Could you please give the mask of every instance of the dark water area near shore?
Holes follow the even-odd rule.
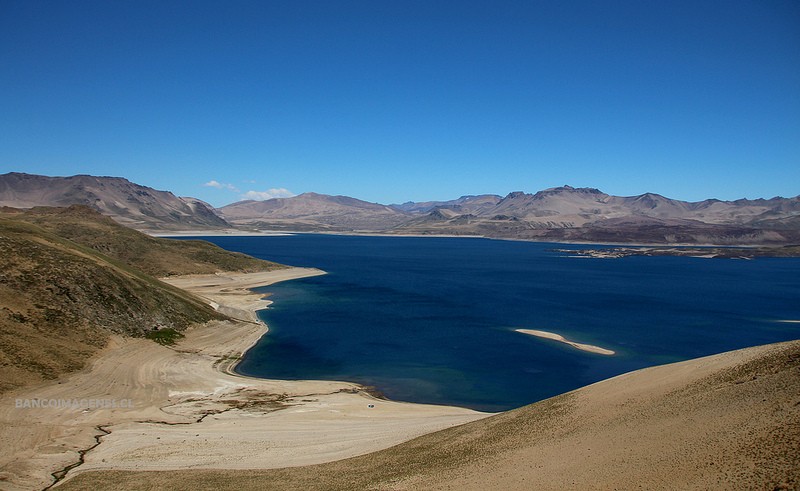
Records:
[[[752,261],[682,257],[629,257],[618,259],[575,258],[552,249],[586,248],[582,246],[466,238],[373,237],[304,234],[272,237],[205,237],[222,247],[282,263],[324,269],[327,275],[280,283],[257,290],[270,293],[274,304],[259,314],[271,329],[236,368],[242,374],[267,378],[345,380],[372,386],[393,400],[462,406],[487,411],[498,411],[518,407],[628,371],[746,347],[800,338],[800,323],[784,322],[800,319],[800,258],[765,258]],[[614,350],[614,357],[588,353],[558,342],[513,332],[517,328],[551,331],[574,341]]]

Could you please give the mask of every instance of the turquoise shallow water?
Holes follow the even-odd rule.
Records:
[[[321,268],[330,274],[264,287],[276,303],[260,314],[271,330],[246,356],[236,369],[243,374],[270,378],[350,380],[373,386],[392,399],[464,406],[482,410],[499,411],[531,403],[626,371],[755,345],[800,338],[800,324],[777,322],[800,319],[800,259],[719,260],[671,257],[633,257],[611,260],[564,257],[551,249],[573,246],[480,239],[329,236],[313,234],[277,237],[206,237],[224,248],[288,264]],[[539,329],[558,333],[574,341],[598,345],[618,352],[611,357],[579,351],[563,344],[514,332],[514,328]]]

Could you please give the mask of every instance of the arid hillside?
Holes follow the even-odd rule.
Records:
[[[399,225],[409,219],[407,212],[384,205],[368,202],[345,196],[332,196],[314,193],[305,193],[291,198],[278,198],[261,201],[248,200],[230,204],[219,209],[224,218],[237,226],[273,230],[312,231],[378,231]]]
[[[217,209],[199,199],[182,197],[133,183],[123,178],[90,176],[51,177],[18,173],[0,174],[0,206],[30,209],[40,206],[84,205],[120,223],[147,232],[220,230],[367,233],[411,235],[475,235],[496,238],[540,241],[666,245],[775,246],[800,245],[800,196],[732,200],[707,199],[695,202],[683,201],[652,193],[624,197],[611,195],[594,188],[555,187],[532,193],[512,192],[503,197],[491,194],[463,196],[455,200],[414,202],[391,205],[368,202],[351,197],[307,192],[293,197],[238,201]]]
[[[391,233],[418,234],[480,235],[490,237],[560,242],[631,243],[660,244],[770,245],[799,244],[800,240],[797,218],[800,214],[800,197],[729,201],[711,200],[688,202],[671,199],[651,193],[630,197],[611,196],[596,189],[564,186],[532,193],[515,192],[498,201],[495,206],[476,212],[466,212],[450,207],[438,207],[392,229]]]
[[[179,197],[168,191],[161,191],[134,183],[119,177],[79,175],[66,177],[54,177],[14,172],[0,175],[0,205],[18,208],[31,208],[39,206],[62,207],[73,205],[84,205],[113,218],[118,222],[138,229],[159,230],[211,229],[230,228],[229,224],[217,215],[211,205],[195,198]]]
[[[103,489],[290,490],[346,490],[379,489],[452,490],[675,489],[725,489],[788,490],[800,487],[800,340],[731,352],[699,359],[640,370],[512,411],[430,434],[379,452],[327,464],[262,471],[183,470],[163,472],[88,472],[65,482],[59,490]]]
[[[681,201],[650,193],[628,197],[613,196],[596,189],[564,186],[540,191],[534,194],[513,192],[504,197],[493,195],[466,196],[450,201],[411,202],[387,206],[346,197],[306,193],[295,197],[233,203],[218,210],[227,220],[237,226],[265,230],[374,233],[424,235],[474,235],[487,237],[544,241],[663,244],[772,245],[800,244],[800,232],[797,221],[800,216],[800,197],[726,201],[712,199],[696,202]]]
[[[0,392],[39,381],[53,379],[64,373],[82,368],[94,353],[104,346],[110,333],[139,336],[172,330],[179,331],[192,324],[223,317],[198,298],[158,280],[154,276],[222,271],[263,271],[283,267],[276,264],[223,250],[211,244],[200,241],[188,242],[153,238],[122,226],[86,207],[74,207],[66,209],[38,209],[24,213],[6,209],[0,216]]]
[[[228,251],[206,241],[156,238],[118,224],[113,220],[86,206],[75,205],[65,208],[39,207],[30,210],[0,209],[0,217],[5,217],[37,225],[61,237],[90,248],[156,277],[189,274],[205,274],[220,271],[255,272],[284,268],[285,266],[251,257],[240,253]]]

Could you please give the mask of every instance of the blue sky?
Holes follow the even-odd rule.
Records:
[[[445,1],[218,1],[0,1],[0,170],[56,175],[89,174],[122,176],[138,183],[204,199],[218,206],[249,196],[266,196],[309,191],[347,195],[381,203],[455,198],[464,194],[527,192],[564,184],[597,187],[611,194],[633,195],[651,191],[682,200],[800,195],[800,2],[794,1]]]

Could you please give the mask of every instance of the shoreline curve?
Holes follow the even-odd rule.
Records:
[[[53,381],[0,395],[0,418],[3,444],[0,448],[0,487],[9,491],[50,488],[59,473],[59,486],[89,471],[144,471],[202,469],[261,470],[327,463],[378,451],[423,435],[492,415],[465,408],[377,399],[364,387],[347,381],[285,380],[250,377],[232,371],[240,359],[269,329],[254,313],[272,302],[250,289],[292,279],[325,273],[309,267],[248,274],[225,273],[167,278],[163,281],[195,294],[232,319],[191,326],[174,346],[163,346],[147,339],[112,335],[108,345],[82,370]],[[15,399],[46,400],[101,399],[131,403],[80,411],[50,407],[31,409],[15,407]]]

